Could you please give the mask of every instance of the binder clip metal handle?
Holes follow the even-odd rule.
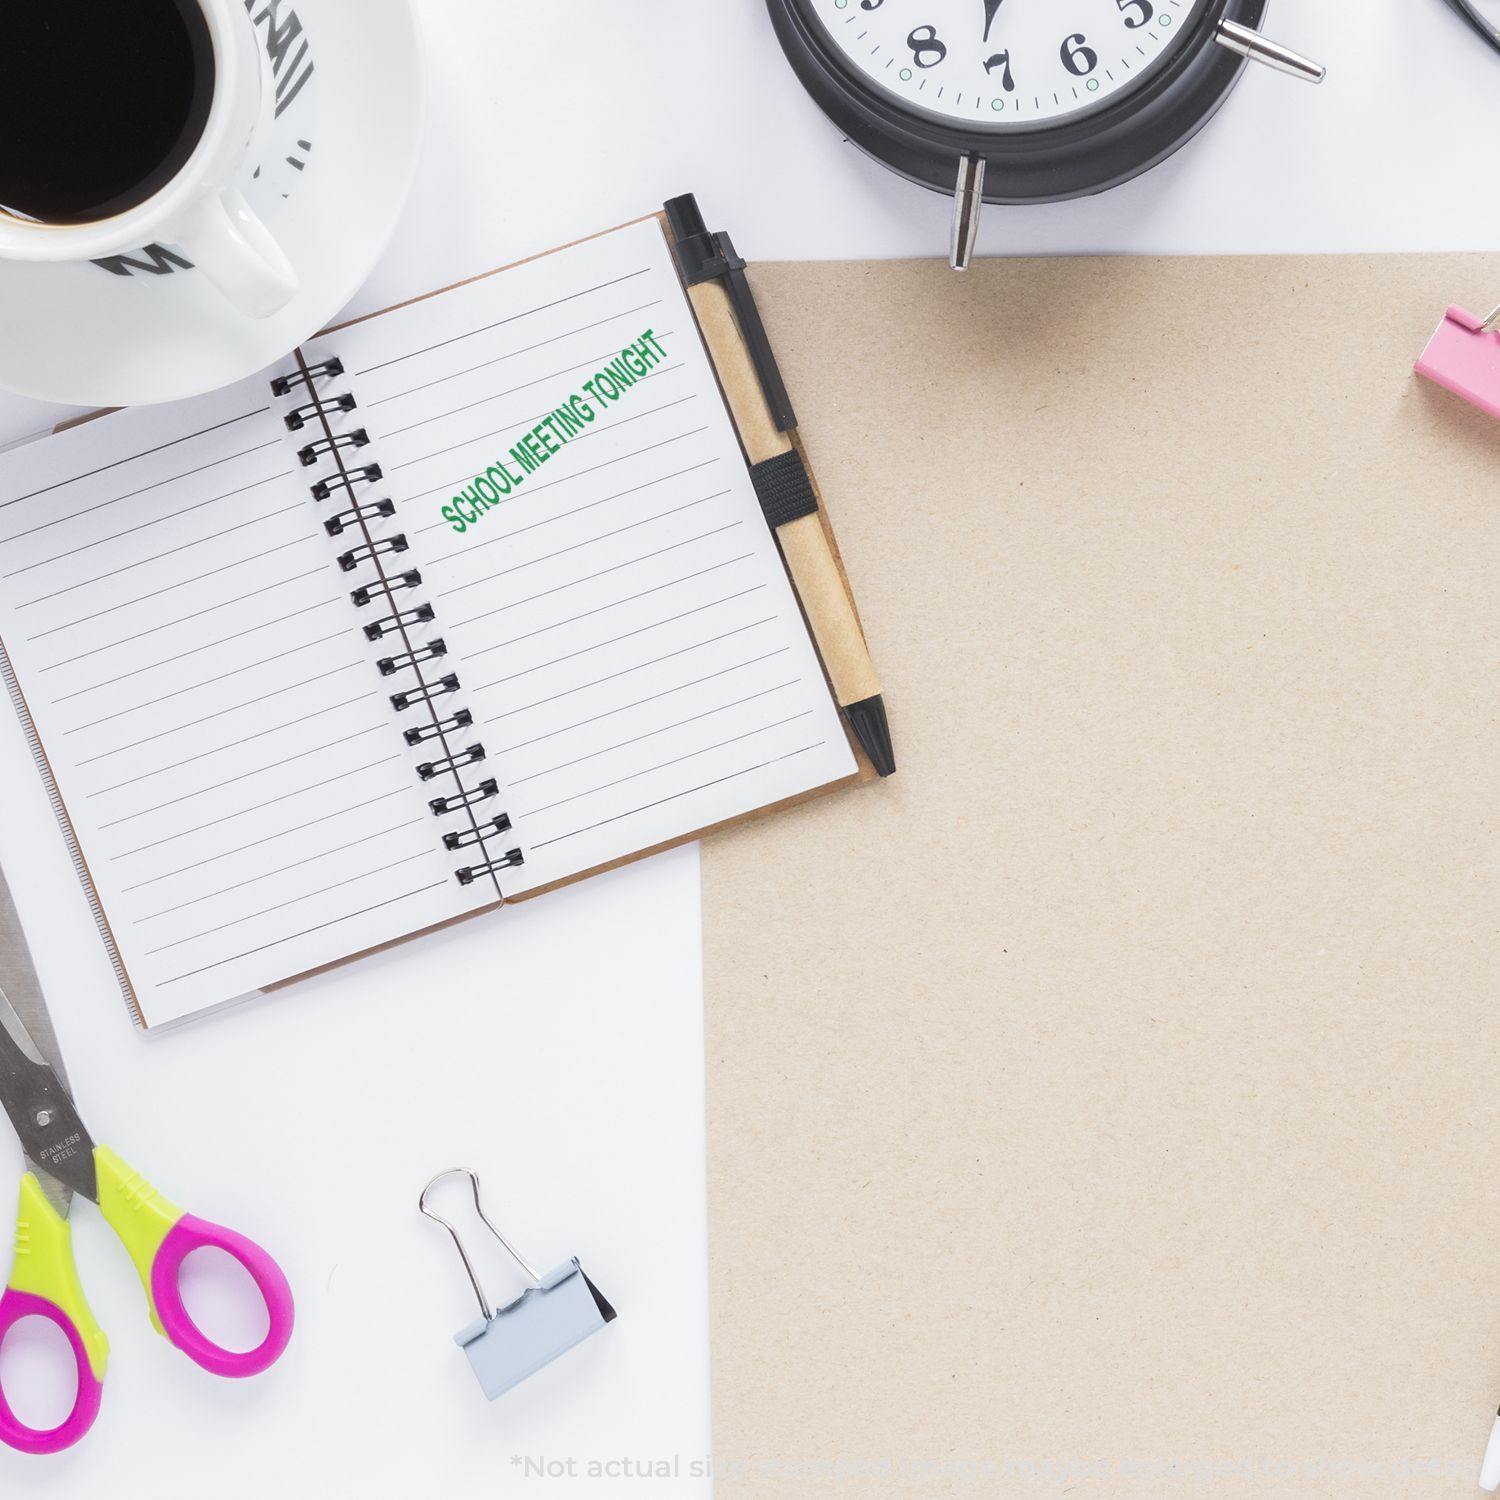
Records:
[[[476,1271],[456,1227],[452,1222],[431,1210],[427,1205],[427,1198],[438,1183],[451,1176],[463,1176],[469,1178],[476,1214],[495,1238],[520,1267],[533,1284],[540,1284],[540,1274],[505,1238],[487,1217],[481,1203],[479,1177],[471,1169],[453,1168],[444,1170],[431,1179],[422,1192],[418,1205],[421,1213],[438,1223],[448,1231],[461,1258],[484,1317],[487,1322],[495,1317]]]
[[[616,1312],[573,1259],[541,1276],[489,1220],[482,1207],[478,1175],[469,1169],[456,1168],[442,1171],[429,1182],[419,1198],[419,1211],[447,1229],[460,1255],[483,1316],[454,1336],[457,1344],[463,1348],[487,1398],[494,1400],[614,1320]],[[469,1178],[477,1216],[532,1283],[518,1298],[497,1310],[492,1307],[456,1226],[426,1206],[428,1197],[437,1183],[455,1174]]]

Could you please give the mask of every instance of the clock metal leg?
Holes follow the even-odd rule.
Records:
[[[983,188],[986,162],[982,156],[967,155],[960,159],[955,194],[955,204],[950,259],[952,269],[962,271],[968,269],[974,251],[983,203]]]
[[[1313,60],[1265,37],[1253,29],[1229,20],[1221,20],[1218,25],[1215,40],[1224,47],[1245,57],[1306,81],[1321,83],[1326,75],[1326,68]]]

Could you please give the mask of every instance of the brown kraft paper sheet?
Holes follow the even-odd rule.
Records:
[[[761,265],[753,272],[885,687],[900,768],[893,781],[709,839],[704,849],[715,1434],[720,1496],[1469,1496],[1500,1388],[1500,1162],[1497,1158],[1497,808],[1500,804],[1500,426],[1410,374],[1413,360],[1450,300],[1488,309],[1500,284],[1497,258],[1315,258],[988,262],[959,278],[937,263]]]

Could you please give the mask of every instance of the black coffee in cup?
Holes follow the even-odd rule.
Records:
[[[204,130],[214,93],[214,57],[208,25],[196,0],[0,0],[0,212],[32,222],[70,226],[111,217],[142,203],[170,181],[188,161]]]

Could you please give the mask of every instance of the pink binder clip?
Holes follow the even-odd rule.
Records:
[[[1417,372],[1458,395],[1492,416],[1500,419],[1500,306],[1483,321],[1459,307],[1450,308],[1415,366]]]

